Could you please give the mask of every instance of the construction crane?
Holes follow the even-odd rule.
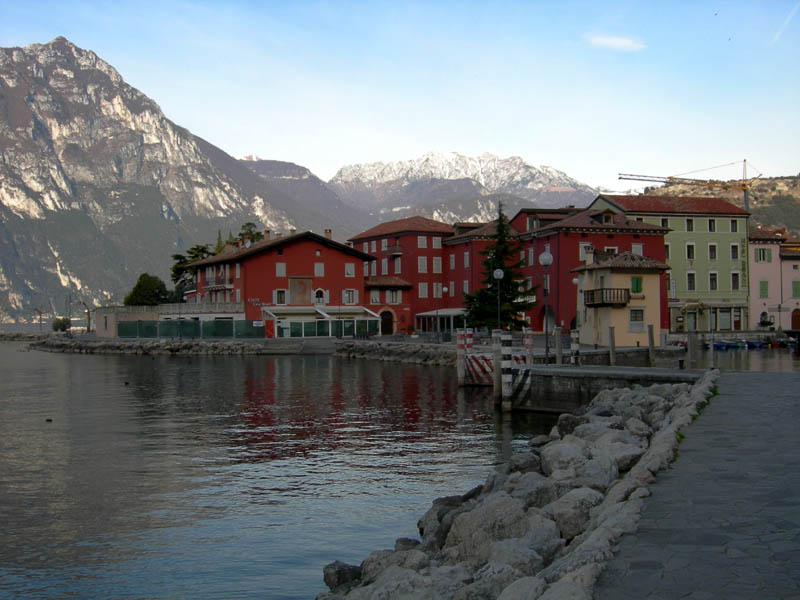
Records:
[[[752,178],[747,179],[747,163],[746,159],[742,161],[743,165],[743,176],[741,181],[719,181],[690,178],[679,176],[653,176],[624,173],[619,173],[618,179],[623,180],[628,180],[658,182],[665,184],[680,184],[722,189],[734,189],[743,191],[743,206],[745,210],[749,210],[749,192],[754,182],[760,178],[761,174]],[[738,164],[739,161],[716,167],[711,167],[711,169]]]

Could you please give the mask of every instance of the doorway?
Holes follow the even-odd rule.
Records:
[[[381,323],[381,335],[392,335],[394,332],[394,314],[390,311],[387,310],[380,313]]]
[[[791,330],[800,330],[800,309],[794,309],[791,314]]]

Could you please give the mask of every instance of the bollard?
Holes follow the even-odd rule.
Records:
[[[501,340],[501,330],[495,328],[492,332],[493,360],[493,389],[496,404],[499,404],[502,398],[502,384],[501,373],[502,369]]]
[[[501,338],[501,376],[502,398],[502,408],[503,412],[510,412],[512,404],[512,394],[513,390],[512,373],[513,362],[512,351],[512,335],[508,332],[503,332]]]
[[[609,365],[614,366],[616,362],[615,349],[615,340],[614,327],[609,325]]]
[[[691,369],[697,369],[698,341],[697,332],[689,332],[687,341],[688,357],[688,367]]]
[[[648,360],[650,368],[655,367],[655,359],[654,336],[654,328],[652,324],[648,324]]]
[[[571,356],[571,361],[573,365],[579,365],[580,343],[580,330],[576,329],[570,332],[571,340],[570,348]]]
[[[466,367],[465,363],[466,359],[465,344],[465,334],[463,329],[457,329],[457,376],[458,385],[461,386],[465,385],[465,379]]]
[[[472,351],[473,347],[473,328],[466,328],[465,332],[466,336],[465,345],[465,351],[468,352]]]
[[[562,365],[562,346],[561,327],[554,327],[554,336],[555,346],[554,350],[555,354],[555,364]]]
[[[527,327],[524,330],[524,345],[526,353],[526,364],[533,364],[533,341],[534,339],[532,330]]]

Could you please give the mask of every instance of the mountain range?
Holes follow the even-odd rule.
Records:
[[[525,206],[587,205],[597,192],[554,168],[532,166],[519,157],[501,158],[487,153],[474,158],[456,153],[430,153],[413,160],[343,166],[327,183],[302,166],[280,160],[237,159],[165,117],[157,103],[126,83],[116,70],[90,50],[83,50],[61,36],[48,43],[0,49],[0,319],[29,321],[39,312],[51,315],[78,314],[82,307],[118,303],[144,271],[169,281],[172,254],[184,252],[189,247],[237,234],[244,222],[275,231],[332,229],[334,238],[341,241],[380,222],[417,214],[449,222],[465,221],[482,222],[494,219],[500,201],[509,217]]]

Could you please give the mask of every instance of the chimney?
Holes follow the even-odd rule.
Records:
[[[290,229],[290,235],[295,235],[297,230],[295,228],[291,228],[293,229]]]
[[[271,233],[270,229],[265,229],[263,232],[263,234],[264,240],[269,241],[270,239]]]
[[[282,238],[283,234],[280,232],[276,232],[275,237],[275,239],[279,239]]]
[[[324,234],[327,239],[332,239],[332,229],[328,228],[327,227],[324,231]]]

